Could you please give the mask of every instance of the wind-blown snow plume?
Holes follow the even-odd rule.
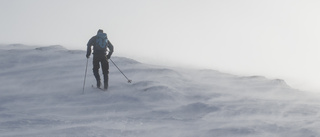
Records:
[[[127,76],[135,82],[128,84],[119,71],[110,63],[110,80],[108,92],[102,92],[91,87],[95,82],[92,72],[88,71],[87,81],[84,96],[82,92],[83,74],[86,62],[85,51],[67,50],[61,46],[35,47],[20,45],[2,45],[0,49],[0,128],[1,136],[22,136],[26,137],[49,136],[74,136],[93,137],[100,136],[161,137],[166,136],[191,137],[232,136],[236,137],[277,136],[320,136],[318,128],[320,124],[318,119],[319,115],[318,97],[311,97],[300,91],[293,89],[286,85],[284,81],[278,79],[270,80],[260,76],[245,77],[227,74],[212,70],[195,70],[165,67],[145,64],[123,57],[116,57],[112,58]],[[88,70],[93,67],[89,63]]]

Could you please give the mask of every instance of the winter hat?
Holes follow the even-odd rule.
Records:
[[[102,33],[103,33],[103,30],[101,29],[99,29],[97,33],[97,34]]]

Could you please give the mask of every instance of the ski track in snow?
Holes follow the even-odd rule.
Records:
[[[140,63],[134,60],[122,57],[112,57],[113,60],[134,83],[129,84],[119,71],[110,62],[109,89],[106,93],[91,87],[95,82],[92,72],[92,59],[90,57],[86,82],[85,93],[82,95],[82,87],[86,62],[85,51],[68,50],[58,45],[43,47],[17,45],[0,45],[0,92],[0,136],[7,137],[57,137],[61,136],[90,137],[162,137],[166,136],[175,137],[210,137],[214,136],[227,137],[267,137],[274,136],[307,137],[320,136],[319,109],[319,97],[289,87],[280,79],[272,80],[259,76],[243,77],[219,72],[212,70],[196,70],[176,68],[171,68]]]

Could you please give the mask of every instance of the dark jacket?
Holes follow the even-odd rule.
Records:
[[[93,55],[106,55],[107,49],[109,49],[109,52],[107,56],[109,60],[114,50],[114,48],[110,41],[110,40],[107,39],[107,37],[106,33],[99,33],[95,36],[94,36],[88,41],[87,46],[87,55],[85,56],[89,57],[91,53],[91,46],[93,46]]]

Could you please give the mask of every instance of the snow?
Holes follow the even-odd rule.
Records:
[[[319,96],[291,88],[281,79],[270,80],[262,76],[253,76],[247,77],[228,74],[212,70],[197,70],[185,68],[178,68],[144,64],[134,60],[122,57],[111,57],[119,67],[133,82],[129,83],[110,61],[110,75],[109,89],[106,93],[91,87],[95,82],[92,72],[92,59],[90,57],[84,95],[82,91],[86,62],[85,51],[77,50],[68,50],[61,46],[57,45],[43,47],[39,46],[16,45],[0,45],[0,52],[0,132],[2,137],[57,137],[61,136],[90,137],[162,137],[166,136],[175,137],[210,137],[214,136],[233,137],[261,137],[280,136],[301,137],[320,136],[319,105]]]

